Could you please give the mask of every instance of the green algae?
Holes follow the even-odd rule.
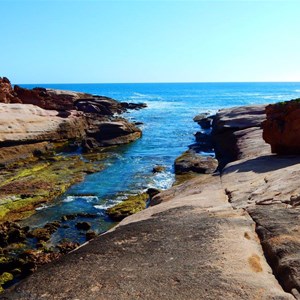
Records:
[[[130,196],[127,199],[120,203],[108,209],[107,209],[106,213],[115,221],[119,221],[130,215],[134,214],[146,208],[146,202],[149,198],[149,195],[146,193]]]
[[[34,213],[36,207],[43,203],[48,202],[53,200],[65,192],[72,185],[83,180],[85,175],[103,170],[104,166],[101,160],[105,159],[107,154],[89,159],[88,155],[83,158],[79,155],[69,156],[61,156],[57,155],[46,159],[41,159],[25,165],[17,166],[19,165],[12,166],[0,171],[0,222],[7,220],[13,221],[22,219],[27,217]]]
[[[14,278],[14,277],[11,273],[5,272],[0,276],[0,292],[2,292],[4,290],[2,286],[8,282],[13,280]]]
[[[49,163],[44,163],[42,164],[38,164],[30,168],[21,170],[21,171],[16,174],[15,176],[11,177],[5,181],[1,183],[0,182],[0,187],[1,187],[12,181],[20,179],[24,177],[31,176],[36,172],[40,171],[49,166]]]

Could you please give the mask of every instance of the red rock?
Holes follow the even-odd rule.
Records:
[[[272,153],[283,154],[300,154],[300,99],[297,99],[286,102],[269,105],[266,108],[266,115],[267,119],[262,123],[263,129],[263,139],[271,145],[271,149]]]
[[[5,103],[21,103],[21,101],[17,96],[13,89],[9,80],[5,77],[1,78],[0,76],[0,102]]]

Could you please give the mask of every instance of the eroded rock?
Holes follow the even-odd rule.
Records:
[[[271,145],[272,153],[283,154],[300,154],[300,110],[300,99],[295,99],[290,101],[274,104],[266,106],[266,119],[263,123],[263,137],[265,141]]]
[[[192,172],[204,174],[209,174],[213,173],[216,169],[218,165],[218,161],[215,159],[209,156],[202,156],[198,154],[193,151],[189,150],[184,153],[176,159],[174,165],[175,169],[175,173],[178,174],[186,173],[191,171]]]
[[[126,217],[130,215],[134,214],[146,208],[146,202],[149,198],[149,195],[146,193],[142,193],[144,194],[141,194],[130,196],[125,200],[118,204],[112,207],[107,209],[106,213],[107,213],[109,217],[116,221],[120,221]]]

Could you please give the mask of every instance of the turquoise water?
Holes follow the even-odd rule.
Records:
[[[272,103],[300,97],[300,83],[164,83],[154,84],[52,84],[38,85],[43,87],[84,92],[94,94],[108,96],[121,101],[147,103],[148,107],[138,111],[132,111],[123,115],[133,121],[144,122],[141,126],[143,137],[135,142],[115,149],[111,158],[106,161],[106,167],[104,171],[87,176],[84,182],[74,185],[52,205],[39,210],[25,222],[33,226],[40,226],[51,220],[58,220],[63,215],[72,213],[85,212],[96,213],[99,218],[87,220],[92,222],[93,229],[99,232],[106,231],[112,224],[105,214],[106,208],[124,199],[125,195],[141,192],[149,187],[153,187],[165,189],[170,187],[174,179],[173,168],[173,161],[194,142],[193,134],[201,128],[192,120],[194,116],[203,112],[215,113],[220,108],[253,104]],[[62,237],[70,237],[81,242],[85,241],[83,234],[74,229],[74,221],[70,221],[69,229],[60,229],[54,238],[58,240]],[[156,165],[166,165],[166,171],[162,173],[152,174],[152,168]],[[37,86],[35,85],[21,85],[30,88]]]

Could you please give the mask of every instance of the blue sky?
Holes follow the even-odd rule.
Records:
[[[167,0],[163,1],[139,0],[131,1],[71,0],[59,1],[35,0],[0,0],[1,47],[0,76],[7,76],[14,83],[75,83],[128,82],[189,82],[266,81],[300,81],[300,24],[299,19],[300,1],[254,1],[239,1],[185,0],[179,1]]]

